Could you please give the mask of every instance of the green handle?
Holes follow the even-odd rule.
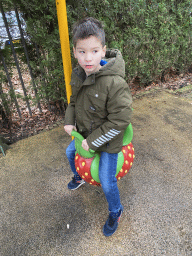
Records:
[[[71,133],[71,137],[72,136],[76,138],[82,143],[82,142],[84,139],[84,137],[76,131],[74,129]]]
[[[71,136],[75,137],[75,146],[76,150],[78,153],[79,154],[84,157],[87,158],[91,158],[95,155],[95,151],[91,149],[89,149],[89,151],[84,150],[81,145],[82,145],[82,140],[83,142],[84,138],[81,134],[74,130],[71,132]]]
[[[132,141],[133,135],[133,130],[131,122],[126,129],[124,133],[123,142],[123,146],[127,145]]]
[[[90,158],[96,155],[95,151],[91,149],[89,149],[89,151],[84,150],[81,145],[82,145],[82,140],[83,142],[84,138],[81,134],[74,130],[71,132],[71,136],[75,137],[75,147],[77,152],[82,156],[86,158]],[[133,135],[133,131],[131,123],[130,123],[126,129],[124,133],[123,142],[123,146],[127,145],[132,141]]]

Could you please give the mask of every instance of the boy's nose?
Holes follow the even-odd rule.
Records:
[[[87,61],[91,61],[92,59],[92,57],[90,53],[87,53],[86,56],[85,60]]]

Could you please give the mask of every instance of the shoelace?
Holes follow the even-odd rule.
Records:
[[[75,177],[72,177],[72,178],[73,183],[77,182],[76,181]]]
[[[81,180],[80,176],[74,176],[73,178],[72,176],[73,183],[74,183]]]
[[[115,214],[114,213],[110,213],[109,216],[109,226],[112,227],[117,219],[119,219],[119,218],[121,214],[121,212],[119,212]]]
[[[115,218],[113,218],[110,214],[109,216],[109,226],[112,227],[113,226],[115,222]]]

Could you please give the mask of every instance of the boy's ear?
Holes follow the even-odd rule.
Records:
[[[106,53],[106,45],[105,45],[102,50],[103,50],[102,58],[104,58]]]
[[[74,57],[77,58],[76,55],[76,50],[74,46],[73,49]]]

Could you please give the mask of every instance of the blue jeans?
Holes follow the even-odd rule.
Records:
[[[116,172],[118,154],[117,153],[113,153],[113,154],[105,152],[101,152],[101,154],[99,166],[99,177],[102,188],[107,200],[108,204],[108,208],[110,212],[112,212],[117,213],[122,207],[120,200],[120,197],[118,188],[117,184],[117,180],[115,176]],[[72,171],[76,176],[78,174],[76,170],[75,165],[74,158],[75,160],[75,141],[73,140],[69,145],[66,150],[66,154]]]

